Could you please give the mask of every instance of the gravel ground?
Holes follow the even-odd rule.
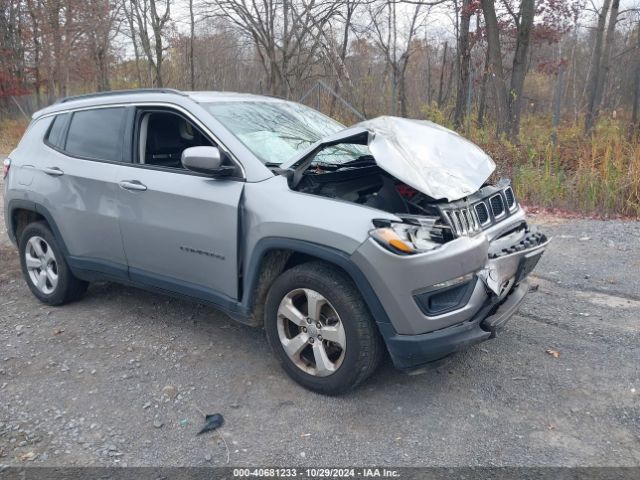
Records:
[[[395,371],[388,361],[365,385],[347,396],[329,399],[301,389],[283,374],[270,352],[262,331],[239,325],[214,309],[109,283],[93,284],[82,301],[56,309],[41,304],[32,296],[21,276],[16,250],[0,230],[0,464],[64,466],[223,466],[343,466],[347,465],[429,466],[506,465],[529,466],[640,466],[640,274],[640,222],[573,220],[539,217],[533,220],[555,237],[532,279],[538,286],[500,337],[452,356],[448,362],[420,376],[405,376]],[[227,423],[217,432],[196,437],[205,413],[223,413]],[[546,351],[560,352],[557,358]]]

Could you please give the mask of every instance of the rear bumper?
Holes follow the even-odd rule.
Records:
[[[529,288],[528,282],[524,280],[500,301],[496,296],[487,301],[477,313],[468,321],[432,332],[416,335],[398,335],[391,324],[378,324],[394,364],[398,369],[407,372],[420,368],[426,364],[443,358],[470,345],[484,341],[494,337],[516,311],[522,302]]]

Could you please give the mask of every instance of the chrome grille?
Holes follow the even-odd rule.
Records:
[[[458,208],[456,209],[448,210],[444,212],[446,219],[452,228],[453,232],[456,236],[470,235],[474,234],[480,230],[480,225],[472,209],[468,208]]]
[[[505,209],[502,197],[499,193],[490,198],[489,202],[494,216],[494,218],[498,218],[505,214]]]
[[[486,186],[476,193],[465,199],[447,204],[440,204],[439,209],[442,221],[451,228],[451,233],[454,237],[467,236],[472,236],[498,223],[515,214],[519,207],[511,185],[507,183],[501,183],[496,186]]]

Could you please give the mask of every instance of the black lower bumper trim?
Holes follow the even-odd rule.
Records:
[[[386,342],[387,347],[394,364],[398,369],[406,372],[419,368],[428,363],[438,360],[466,347],[489,339],[494,337],[499,330],[516,311],[526,294],[529,287],[527,282],[523,280],[506,298],[501,301],[496,298],[484,305],[478,313],[469,321],[436,331],[417,335],[398,335],[390,324],[379,324],[380,330]]]

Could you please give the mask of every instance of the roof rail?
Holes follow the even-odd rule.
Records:
[[[75,100],[103,97],[137,93],[167,93],[176,94],[184,96],[188,96],[180,90],[168,88],[141,88],[139,89],[129,89],[100,92],[64,97],[55,103],[64,103]]]

